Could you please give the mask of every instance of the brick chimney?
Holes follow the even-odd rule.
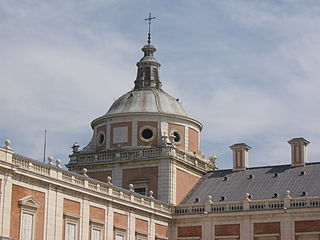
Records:
[[[251,148],[251,147],[244,143],[238,143],[231,146],[229,147],[232,149],[233,153],[233,169],[234,171],[241,170],[245,170],[248,166],[248,150],[252,149]]]
[[[310,142],[305,139],[301,137],[299,138],[294,138],[287,142],[291,145],[291,165],[294,166],[304,166],[307,161],[307,146]]]

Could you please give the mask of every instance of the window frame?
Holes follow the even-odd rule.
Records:
[[[144,233],[136,232],[135,237],[136,240],[147,240],[148,238],[147,233]]]
[[[147,180],[144,180],[140,181],[132,181],[129,183],[133,185],[133,190],[134,192],[144,196],[148,196],[149,186],[149,181]],[[142,194],[135,191],[136,188],[144,188],[146,189],[145,194],[145,195]]]
[[[148,143],[153,141],[156,137],[156,129],[153,127],[149,125],[146,125],[142,126],[139,130],[139,138],[144,142]],[[147,129],[151,130],[153,135],[152,136],[151,138],[147,139],[143,137],[142,132],[145,130]]]
[[[96,138],[97,142],[97,146],[99,147],[103,146],[106,141],[106,135],[104,131],[99,131],[97,135],[97,140]],[[103,140],[101,143],[100,140],[101,136],[103,136]]]
[[[21,210],[20,223],[20,228],[19,239],[22,239],[23,220],[23,216],[24,214],[28,214],[32,216],[32,227],[31,231],[32,237],[31,235],[31,240],[34,240],[35,238],[35,229],[36,223],[35,225],[36,215],[36,211],[33,211],[29,209],[22,208]]]
[[[20,220],[19,239],[23,238],[22,237],[23,221],[23,215],[26,214],[32,215],[32,227],[31,231],[32,233],[31,240],[34,240],[35,238],[36,227],[37,211],[40,206],[40,203],[31,195],[23,198],[18,201],[20,206]]]
[[[123,236],[123,240],[126,240],[127,235],[126,233],[126,229],[121,228],[117,227],[114,227],[114,240],[116,240],[116,236],[118,235]]]
[[[90,219],[90,236],[91,238],[89,239],[93,240],[93,230],[95,230],[95,229],[100,231],[101,233],[100,238],[99,240],[105,239],[104,238],[104,226],[105,226],[104,222],[99,221]]]
[[[180,138],[179,141],[176,142],[174,139],[174,144],[177,145],[181,145],[184,141],[184,134],[182,134],[182,133],[179,129],[175,128],[171,130],[170,135],[174,135],[175,132],[178,134]]]
[[[68,213],[64,213],[63,217],[64,219],[64,234],[63,239],[66,240],[70,240],[68,239],[67,238],[67,225],[70,224],[74,224],[75,226],[75,240],[78,240],[79,238],[79,224],[80,216]]]

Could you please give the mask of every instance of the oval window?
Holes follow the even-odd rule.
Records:
[[[155,131],[156,131],[153,127],[148,125],[149,126],[145,126],[141,128],[140,128],[139,132],[139,136],[142,141],[147,142],[151,142],[155,137]]]
[[[174,141],[177,142],[175,143],[180,142],[181,138],[180,134],[179,133],[175,131],[176,132],[173,132],[174,137],[175,135]]]
[[[104,133],[100,132],[102,133],[99,133],[98,138],[98,144],[99,146],[103,144],[105,140],[105,136]]]
[[[176,130],[175,129],[172,133],[172,134],[175,138],[174,137],[174,142],[177,144],[181,143],[182,139],[182,135],[180,131]]]
[[[145,129],[141,132],[143,133],[141,134],[143,138],[148,140],[152,138],[153,136],[153,131],[150,129]]]

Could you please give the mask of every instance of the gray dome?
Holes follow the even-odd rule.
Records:
[[[178,115],[187,117],[187,114],[180,102],[162,90],[154,88],[143,88],[145,89],[134,90],[127,93],[122,96],[115,101],[110,108],[106,115],[120,114],[131,113],[161,113]]]

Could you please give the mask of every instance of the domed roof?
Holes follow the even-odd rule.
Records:
[[[172,114],[187,117],[187,114],[179,100],[174,98],[162,90],[155,88],[145,88],[141,89],[137,89],[129,92],[118,98],[112,105],[106,115],[122,114],[131,113],[157,113]]]

